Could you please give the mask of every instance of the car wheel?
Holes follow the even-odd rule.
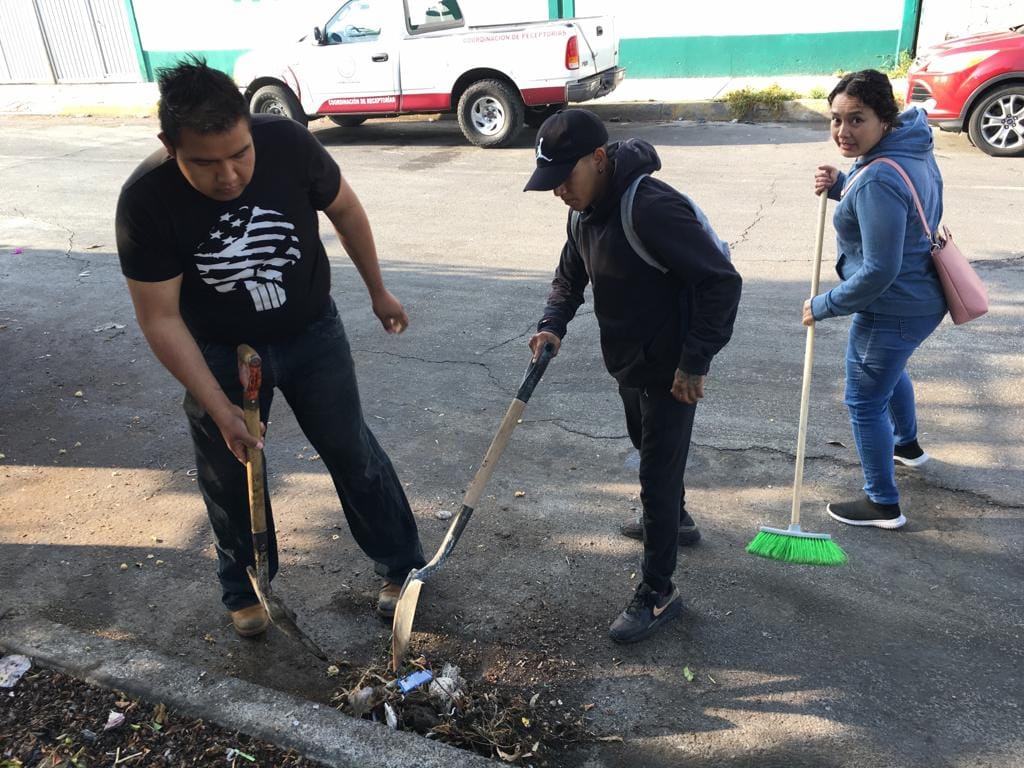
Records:
[[[260,88],[254,93],[250,103],[250,111],[255,114],[273,114],[287,117],[305,126],[308,122],[308,118],[298,100],[288,88],[275,85],[268,85]]]
[[[469,86],[459,100],[457,112],[459,125],[467,139],[473,144],[483,147],[499,147],[508,145],[514,140],[524,124],[524,105],[518,93],[506,83],[496,80],[480,80]]]
[[[983,97],[972,110],[969,120],[968,129],[971,140],[976,146],[988,155],[1002,157],[1024,157],[1024,82],[1000,87]]]
[[[329,120],[338,126],[348,128],[356,127],[363,124],[368,118],[364,116],[342,115],[329,115]]]

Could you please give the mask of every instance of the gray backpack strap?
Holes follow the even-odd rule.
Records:
[[[630,246],[645,263],[664,274],[669,272],[646,248],[636,230],[633,221],[633,204],[639,185],[649,174],[640,174],[630,185],[622,195],[620,201],[620,218],[625,236]],[[731,253],[728,243],[720,238],[712,227],[706,215],[698,205],[688,196],[683,193],[677,192],[693,210],[699,223],[726,259],[731,261]],[[579,250],[580,213],[576,211],[570,211],[570,232],[574,244]]]
[[[731,261],[731,251],[727,242],[718,236],[711,225],[706,215],[693,199],[681,192],[679,194],[687,201],[693,210],[698,221],[712,241],[727,260]]]
[[[647,250],[636,231],[633,222],[632,212],[633,204],[637,189],[643,180],[649,174],[640,174],[631,184],[623,194],[620,200],[620,216],[625,236],[631,247],[643,261],[663,274],[668,272],[668,269],[658,262]]]
[[[620,213],[623,229],[630,245],[640,258],[648,264],[663,273],[667,273],[668,269],[663,266],[649,253],[635,229],[632,216],[633,204],[637,189],[642,181],[649,174],[641,174],[633,182],[621,198],[620,207]],[[677,192],[693,210],[696,218],[701,226],[726,259],[731,261],[731,253],[728,243],[719,237],[711,225],[706,215],[693,199],[681,192]]]

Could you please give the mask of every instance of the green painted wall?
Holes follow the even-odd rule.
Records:
[[[236,49],[232,50],[171,51],[144,51],[143,56],[148,77],[151,81],[156,79],[156,73],[159,68],[173,66],[186,55],[191,54],[204,58],[210,66],[223,71],[230,75],[233,74],[234,64],[238,57],[249,49]]]
[[[620,46],[620,65],[625,66],[628,78],[700,77],[717,76],[759,76],[793,74],[830,74],[840,70],[853,70],[870,67],[885,68],[893,66],[899,31],[892,31],[748,36],[724,36],[623,39]]]
[[[794,74],[829,74],[838,71],[874,67],[885,69],[896,65],[899,50],[913,49],[921,10],[921,0],[892,0],[903,3],[903,24],[898,30],[801,34],[641,38],[625,38],[620,43],[620,64],[625,67],[629,78],[698,77],[717,76],[764,76]],[[151,81],[160,67],[172,65],[184,55],[184,51],[143,51],[139,54],[144,77]],[[236,59],[246,49],[194,51],[212,65],[231,74]],[[569,18],[575,14],[575,0],[547,0],[550,18]],[[126,0],[137,46],[141,48],[130,0]]]

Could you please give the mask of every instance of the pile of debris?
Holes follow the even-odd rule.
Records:
[[[541,694],[491,687],[486,690],[474,690],[461,675],[458,665],[444,664],[439,675],[433,671],[425,658],[420,657],[403,668],[397,677],[383,666],[359,670],[330,667],[327,674],[340,677],[342,687],[333,699],[337,707],[350,715],[383,723],[394,729],[414,731],[424,736],[489,757],[531,766],[558,765],[565,751],[596,738],[587,726],[585,708],[575,712],[567,709],[559,699],[541,701]]]

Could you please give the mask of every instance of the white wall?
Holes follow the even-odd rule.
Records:
[[[923,0],[918,39],[918,50],[942,41],[948,38],[998,29],[1024,24],[1024,0]]]
[[[322,26],[346,0],[133,0],[143,50],[157,51],[246,49],[269,43],[298,38],[311,32],[314,26]],[[549,17],[548,0],[460,0],[460,6],[468,22],[474,25],[533,20],[545,20]],[[396,17],[401,13],[402,0],[377,0],[396,4]]]
[[[837,3],[830,0],[788,0],[784,3],[767,0],[728,0],[724,2],[684,0],[575,0],[576,16],[612,14],[616,17],[616,29],[620,37],[633,38],[782,34],[887,30],[900,29],[903,19],[903,0],[857,0],[853,3]]]
[[[189,0],[132,0],[143,50],[158,51],[248,49],[267,42],[298,38],[311,32],[314,26],[323,24],[341,4],[342,0]]]

